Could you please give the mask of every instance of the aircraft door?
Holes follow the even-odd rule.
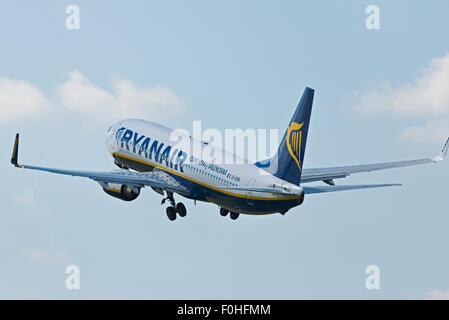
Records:
[[[253,206],[254,206],[254,201],[252,197],[254,196],[254,193],[252,192],[248,192],[246,193],[247,197],[247,204]],[[255,185],[256,181],[254,178],[252,179],[250,179],[247,185],[249,187],[251,187]]]

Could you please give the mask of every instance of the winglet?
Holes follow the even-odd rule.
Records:
[[[21,167],[18,163],[18,156],[19,138],[19,133],[16,134],[16,136],[13,151],[12,155],[11,162],[15,167]]]
[[[448,138],[445,143],[440,154],[434,158],[433,159],[434,162],[436,163],[443,160],[446,156],[448,151],[449,145],[449,138]]]

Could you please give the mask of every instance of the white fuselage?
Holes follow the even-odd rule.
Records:
[[[297,197],[287,196],[265,192],[252,192],[235,190],[231,188],[244,187],[271,187],[275,185],[295,189],[299,187],[276,177],[264,170],[231,153],[194,139],[184,133],[176,131],[152,122],[131,119],[121,121],[115,124],[109,129],[106,141],[108,150],[114,157],[128,160],[136,164],[130,167],[139,171],[150,171],[155,168],[166,172],[176,177],[190,181],[197,185],[223,194],[227,196],[234,196],[247,199],[249,204],[253,200],[290,200]],[[213,197],[209,197],[208,201],[217,202]]]

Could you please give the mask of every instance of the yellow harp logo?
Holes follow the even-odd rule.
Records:
[[[300,155],[302,137],[302,133],[301,129],[304,123],[299,124],[295,122],[292,122],[288,128],[287,133],[287,147],[289,152],[291,156],[295,161],[298,166],[299,170],[302,171],[300,164],[301,154]]]

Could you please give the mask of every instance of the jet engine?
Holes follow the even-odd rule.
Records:
[[[116,198],[120,199],[124,201],[132,201],[136,199],[139,195],[140,193],[140,188],[135,187],[126,185],[117,184],[113,184],[109,183],[107,187],[103,185],[103,190],[109,195]]]

